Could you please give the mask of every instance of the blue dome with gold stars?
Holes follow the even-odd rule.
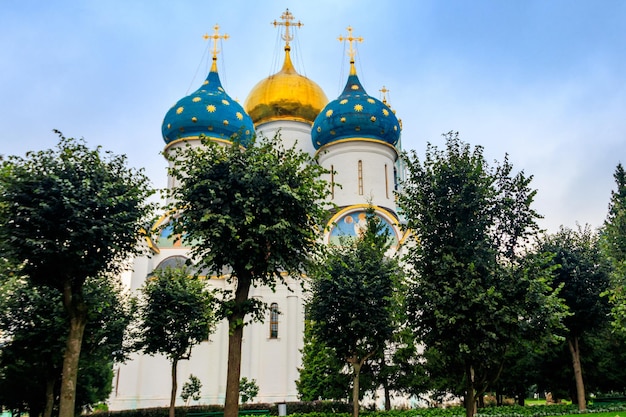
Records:
[[[343,92],[336,100],[330,102],[315,119],[312,129],[312,142],[316,149],[333,142],[353,138],[366,138],[381,141],[395,146],[398,142],[401,128],[398,120],[392,110],[384,103],[379,100],[368,95],[362,86],[352,65],[350,74]]]
[[[193,93],[179,100],[166,114],[162,126],[162,135],[167,145],[179,139],[196,139],[202,135],[211,138],[221,139],[230,141],[236,139],[245,147],[251,142],[254,132],[254,128],[252,120],[240,104],[231,98],[222,87],[217,70],[217,66],[214,58],[212,67],[206,79],[201,87]]]

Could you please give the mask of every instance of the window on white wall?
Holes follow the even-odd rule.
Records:
[[[363,195],[363,167],[362,160],[359,160],[358,163],[358,193],[359,195]]]
[[[274,339],[278,338],[278,323],[279,313],[278,304],[273,302],[270,306],[270,338]]]

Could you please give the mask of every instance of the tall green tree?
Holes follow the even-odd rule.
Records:
[[[343,400],[349,397],[349,392],[350,376],[343,371],[347,364],[343,358],[337,358],[333,351],[315,336],[315,332],[311,327],[315,324],[308,320],[305,323],[304,344],[302,351],[302,366],[299,370],[299,378],[296,382],[299,399],[303,401],[330,400]]]
[[[214,297],[203,281],[196,276],[191,276],[187,267],[182,266],[174,268],[156,269],[141,288],[142,296],[139,305],[138,341],[136,346],[144,352],[151,355],[162,354],[171,362],[171,391],[169,411],[169,416],[174,417],[177,386],[177,365],[180,360],[186,360],[190,358],[192,348],[208,338],[217,323],[213,313]]]
[[[27,153],[25,157],[9,156],[0,161],[0,248],[4,257],[20,267],[23,274],[34,283],[54,288],[62,294],[63,305],[69,317],[68,334],[64,355],[59,411],[59,417],[72,417],[74,413],[79,357],[90,306],[86,303],[83,289],[86,279],[117,273],[126,266],[125,261],[138,250],[137,239],[151,207],[145,200],[151,193],[148,179],[143,173],[127,167],[125,157],[102,151],[101,148],[89,149],[84,141],[63,137],[59,132],[60,140],[55,149]]]
[[[523,265],[522,249],[537,235],[539,216],[531,206],[536,193],[530,186],[531,179],[522,172],[515,174],[506,156],[503,163],[490,167],[485,160],[482,147],[472,148],[458,138],[458,134],[448,133],[445,152],[429,143],[422,163],[414,152],[406,158],[408,174],[399,203],[407,219],[407,229],[412,232],[413,242],[408,248],[407,262],[413,267],[412,284],[408,304],[416,336],[439,362],[439,381],[451,380],[460,369],[465,385],[464,391],[466,415],[470,417],[475,413],[476,399],[499,377],[507,347],[518,340],[529,323],[553,323],[552,314],[560,305],[549,284],[549,274],[540,268]],[[542,320],[535,319],[540,312],[545,314]]]
[[[174,231],[185,235],[191,250],[193,259],[197,259],[201,267],[220,276],[226,271],[231,290],[225,292],[221,301],[221,313],[229,322],[229,347],[225,405],[225,417],[237,417],[238,410],[242,336],[246,318],[262,319],[265,306],[248,297],[251,286],[266,286],[272,289],[279,283],[285,283],[284,272],[297,280],[306,270],[312,253],[319,249],[319,226],[327,214],[325,200],[330,192],[327,184],[319,179],[324,170],[305,153],[293,148],[285,149],[278,136],[272,139],[262,138],[244,149],[236,141],[231,145],[221,145],[205,139],[198,147],[187,146],[173,150],[169,157],[174,162],[170,172],[178,184],[171,193]]]
[[[397,282],[401,276],[401,269],[397,260],[386,256],[389,246],[389,238],[383,228],[381,220],[370,206],[366,214],[367,227],[364,233],[352,242],[345,240],[341,246],[330,247],[328,255],[312,275],[311,287],[312,293],[307,305],[310,319],[314,322],[316,337],[332,350],[337,357],[347,362],[352,370],[352,386],[353,416],[357,417],[359,413],[359,378],[361,370],[365,363],[376,355],[382,355],[387,344],[392,338],[394,331],[393,308],[393,294]]]
[[[616,183],[616,190],[611,192],[611,196],[608,213],[601,232],[603,247],[613,266],[612,283],[611,289],[608,294],[612,305],[613,323],[614,327],[622,333],[626,334],[626,174],[621,163],[617,165],[614,175]]]
[[[561,296],[568,307],[570,315],[564,319],[564,324],[567,331],[565,335],[571,356],[576,385],[577,401],[579,410],[586,410],[585,387],[582,372],[580,339],[587,332],[600,329],[607,324],[608,316],[610,310],[607,298],[601,295],[610,287],[610,266],[607,259],[601,251],[598,235],[587,226],[574,230],[562,227],[556,234],[544,236],[539,245],[541,251],[554,254],[553,263],[559,266],[555,273],[555,283],[562,284]]]
[[[0,404],[8,409],[25,411],[34,416],[51,417],[59,391],[68,318],[64,311],[59,292],[46,286],[34,286],[28,281],[19,276],[6,279],[0,289],[0,325],[5,341],[0,348]],[[122,290],[122,284],[116,279],[88,279],[85,285],[85,298],[88,303],[97,304],[98,308],[90,308],[79,365],[81,371],[78,377],[78,388],[76,396],[76,410],[107,400],[111,390],[112,370],[113,361],[124,359],[128,350],[123,342],[124,334],[131,319],[129,299]]]

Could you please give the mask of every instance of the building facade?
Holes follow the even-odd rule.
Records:
[[[166,114],[162,128],[166,154],[179,146],[200,146],[201,135],[219,143],[228,143],[236,133],[246,146],[254,135],[272,137],[278,133],[286,146],[295,146],[315,157],[330,173],[326,179],[333,183],[331,198],[337,209],[320,239],[329,244],[336,242],[343,236],[358,236],[364,225],[366,207],[371,204],[385,224],[397,248],[402,240],[394,194],[401,171],[398,160],[401,124],[383,96],[382,101],[367,94],[360,82],[355,68],[353,43],[361,39],[353,36],[349,27],[347,36],[339,39],[349,42],[350,70],[345,88],[340,96],[330,101],[316,83],[296,71],[291,59],[292,30],[300,26],[287,9],[276,26],[281,28],[284,42],[284,62],[280,71],[260,81],[249,94],[243,106],[231,99],[221,85],[217,69],[217,42],[221,37],[216,26],[213,41],[213,65],[204,83],[193,93],[179,100]],[[296,385],[303,347],[305,294],[299,282],[287,277],[286,286],[280,285],[273,291],[265,287],[251,289],[250,296],[262,300],[268,307],[265,323],[254,323],[245,327],[242,354],[241,376],[255,380],[260,390],[256,402],[275,403],[298,400]],[[134,354],[129,361],[116,367],[109,407],[113,410],[168,406],[170,391],[170,364],[165,357]],[[205,342],[193,348],[191,359],[178,362],[179,390],[192,373],[202,382],[201,399],[191,404],[223,404],[226,384],[228,324],[223,321]],[[187,258],[188,248],[166,227],[167,215],[154,226],[161,231],[147,242],[152,255],[135,259],[130,280],[131,289],[137,290],[154,269],[176,264]],[[223,289],[228,283],[223,277],[210,278],[210,285]],[[168,178],[168,188],[176,186],[173,178]],[[177,405],[184,405],[179,395]]]

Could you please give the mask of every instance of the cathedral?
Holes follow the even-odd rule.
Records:
[[[191,145],[199,146],[201,136],[220,143],[228,143],[235,134],[243,135],[243,145],[254,136],[274,137],[278,132],[286,147],[295,146],[311,155],[330,172],[327,179],[334,184],[330,196],[337,209],[320,239],[331,245],[343,236],[357,236],[362,229],[368,204],[372,204],[398,248],[402,240],[394,193],[403,173],[399,161],[401,124],[383,94],[382,100],[368,95],[356,72],[354,43],[363,39],[353,36],[351,27],[339,40],[347,42],[350,60],[349,72],[344,90],[339,96],[329,101],[323,90],[313,81],[297,72],[290,57],[294,30],[301,26],[288,10],[273,24],[280,29],[284,43],[284,61],[280,71],[258,82],[242,105],[230,97],[221,84],[217,68],[217,42],[224,37],[216,25],[214,34],[206,36],[213,41],[213,62],[205,81],[196,91],[181,99],[165,114],[162,131],[166,154],[180,146]],[[254,323],[245,327],[242,351],[241,376],[256,381],[259,390],[254,402],[277,403],[299,400],[296,385],[303,347],[305,294],[297,281],[288,278],[285,286],[277,286],[275,291],[262,287],[251,289],[250,295],[269,306],[264,323]],[[170,393],[170,362],[164,357],[135,353],[127,362],[116,366],[111,396],[108,402],[110,410],[168,406]],[[202,382],[201,399],[190,404],[224,404],[226,382],[228,326],[225,320],[207,340],[193,349],[190,360],[178,362],[178,405],[184,405],[179,391],[192,373]],[[189,250],[167,227],[167,215],[154,226],[159,232],[146,242],[152,255],[134,259],[130,285],[132,290],[138,289],[154,269],[177,264],[187,258]],[[223,278],[211,277],[209,283],[217,289],[228,285]],[[168,187],[175,187],[174,179],[169,177]]]

